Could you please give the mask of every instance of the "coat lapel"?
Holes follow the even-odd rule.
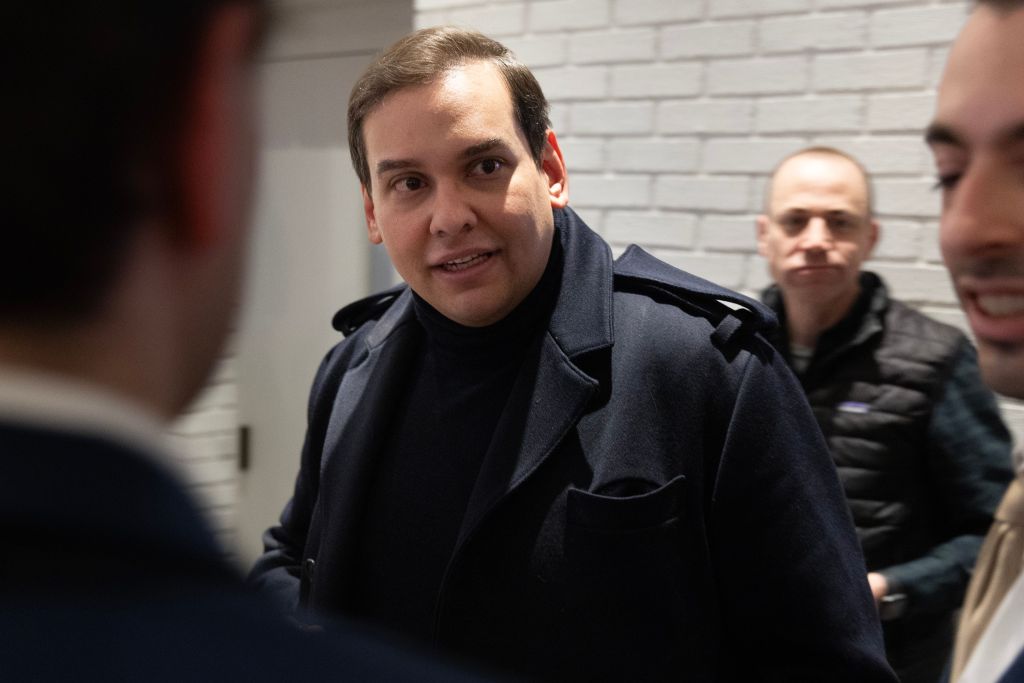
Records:
[[[456,546],[457,551],[489,512],[531,475],[554,450],[568,432],[578,421],[598,388],[598,382],[577,368],[549,335],[540,340],[538,352],[531,354],[520,371],[485,458],[469,501]]]
[[[577,423],[600,388],[600,382],[582,369],[577,361],[584,355],[609,349],[613,340],[612,307],[612,260],[608,246],[569,209],[555,212],[555,221],[564,256],[564,263],[557,302],[546,331],[539,337],[520,370],[474,486],[456,545],[456,553],[490,511],[497,506],[536,471]]]
[[[419,327],[410,323],[414,320],[411,295],[407,291],[383,316],[367,339],[367,354],[363,361],[347,372],[336,392],[336,399],[323,445],[318,520],[321,529],[316,573],[332,577],[330,581],[316,582],[316,603],[344,606],[351,575],[351,561],[357,550],[359,513],[374,470],[373,465],[387,431],[395,407],[408,383],[408,376],[421,335]]]

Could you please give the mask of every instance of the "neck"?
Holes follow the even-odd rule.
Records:
[[[139,343],[140,332],[137,328],[118,326],[108,328],[118,330],[119,334],[111,334],[104,331],[106,324],[94,322],[70,327],[39,329],[27,329],[10,326],[0,327],[0,364],[32,373],[40,373],[90,385],[109,391],[165,419],[170,417],[165,396],[166,389],[161,389],[159,377],[165,374],[158,364],[160,360],[144,352]],[[124,343],[126,338],[135,343]]]
[[[181,355],[182,333],[175,312],[182,308],[172,295],[181,284],[170,279],[175,267],[160,251],[146,248],[149,237],[143,237],[133,248],[124,268],[97,312],[86,320],[48,325],[0,323],[0,363],[28,371],[54,375],[106,389],[167,421],[182,407],[183,369],[174,359]]]
[[[787,333],[790,343],[807,348],[815,348],[822,333],[832,327],[846,316],[856,301],[860,291],[859,287],[836,297],[824,301],[813,292],[798,292],[781,290],[785,307]]]

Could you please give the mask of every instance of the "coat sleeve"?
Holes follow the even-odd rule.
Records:
[[[832,460],[802,391],[780,356],[767,345],[750,356],[728,404],[723,400],[722,411],[729,415],[721,457],[713,487],[709,524],[709,540],[722,610],[727,665],[738,669],[730,679],[768,681],[893,682],[897,680],[886,662],[878,616],[866,580],[865,565]]]
[[[921,557],[881,570],[889,583],[889,592],[907,594],[907,606],[903,619],[951,612],[960,605],[983,538],[991,523],[993,514],[1012,476],[1011,461],[1012,439],[1000,416],[998,405],[992,392],[983,384],[974,349],[965,338],[953,359],[948,377],[933,411],[928,433],[928,458],[926,471],[940,517],[935,523],[942,540]]]
[[[312,515],[319,493],[320,462],[323,443],[333,401],[332,387],[337,387],[335,356],[339,347],[335,347],[320,365],[314,380],[307,409],[307,430],[302,450],[300,468],[297,476],[292,499],[286,504],[277,525],[270,528],[263,535],[264,552],[255,562],[247,578],[248,583],[275,601],[287,612],[297,612],[300,605],[300,589],[302,581],[303,554],[310,531]]]

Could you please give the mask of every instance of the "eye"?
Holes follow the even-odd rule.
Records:
[[[494,158],[487,158],[477,162],[470,168],[469,175],[474,176],[487,176],[495,174],[506,165],[502,160]]]
[[[394,180],[391,185],[392,189],[397,192],[412,192],[420,189],[425,186],[422,179],[416,176],[404,176]]]
[[[932,189],[945,191],[953,189],[962,177],[962,173],[956,173],[938,174],[936,182]]]
[[[801,214],[784,214],[777,221],[786,233],[790,234],[794,234],[799,232],[803,229],[807,222],[807,217]]]
[[[853,228],[856,224],[852,217],[842,214],[830,215],[827,221],[830,229],[836,231],[844,231]]]

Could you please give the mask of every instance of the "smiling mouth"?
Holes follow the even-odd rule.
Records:
[[[446,272],[459,272],[465,270],[481,263],[491,258],[494,252],[484,252],[444,262],[438,266]]]
[[[979,309],[985,314],[991,317],[1009,317],[1024,314],[1024,295],[993,294],[991,295],[976,295],[975,301]]]

